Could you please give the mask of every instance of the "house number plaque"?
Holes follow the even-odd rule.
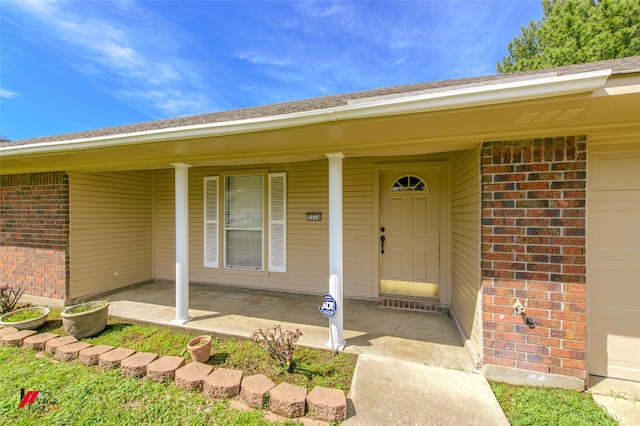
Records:
[[[322,221],[322,213],[320,212],[308,212],[306,213],[307,219],[307,221]]]

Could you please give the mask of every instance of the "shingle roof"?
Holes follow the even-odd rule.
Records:
[[[559,75],[567,75],[599,70],[611,69],[613,74],[622,74],[632,72],[640,72],[640,56],[567,66],[510,74],[504,74],[402,85],[384,88],[361,91],[268,105],[166,119],[64,134],[40,137],[0,143],[0,147],[4,147],[21,145],[102,137],[147,131],[240,120],[274,116],[346,106],[350,102],[366,99],[398,95],[429,90],[451,88],[457,86],[475,84],[487,84],[504,80],[551,73]]]

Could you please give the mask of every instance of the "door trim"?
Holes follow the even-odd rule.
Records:
[[[372,231],[372,245],[375,257],[372,279],[372,294],[374,298],[380,298],[380,289],[379,284],[380,276],[379,231],[380,225],[379,221],[380,215],[380,176],[382,171],[394,169],[402,167],[408,174],[417,169],[425,169],[440,170],[442,174],[442,183],[440,205],[440,296],[440,304],[448,307],[451,303],[451,220],[450,216],[451,160],[441,160],[414,162],[390,162],[374,164],[373,169],[374,190],[373,199],[373,211],[374,217]]]

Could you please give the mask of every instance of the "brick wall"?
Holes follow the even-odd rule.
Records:
[[[586,378],[585,227],[586,171],[586,136],[510,141],[484,142],[482,153],[482,260],[484,363],[582,379]],[[525,306],[527,315],[535,322],[533,329],[525,324],[522,316],[514,314],[513,305],[517,298]]]
[[[11,286],[22,286],[25,290],[25,294],[56,299],[66,299],[69,279],[68,265],[69,217],[69,188],[67,175],[62,172],[41,173],[0,176],[0,265],[0,284],[7,284]]]

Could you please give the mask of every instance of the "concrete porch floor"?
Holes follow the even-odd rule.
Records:
[[[429,312],[405,311],[379,307],[373,302],[344,300],[344,337],[346,341],[345,352],[377,356],[466,371],[474,371],[471,356],[463,345],[461,336],[453,319],[444,314]],[[281,324],[284,329],[300,329],[303,333],[298,344],[316,348],[326,348],[329,340],[328,321],[318,310],[324,300],[322,296],[288,294],[256,291],[211,285],[190,284],[190,314],[193,319],[181,327],[202,332],[249,338],[255,330]],[[170,325],[175,316],[175,285],[170,282],[157,282],[128,288],[108,295],[110,305],[109,314],[117,317],[165,325]]]

